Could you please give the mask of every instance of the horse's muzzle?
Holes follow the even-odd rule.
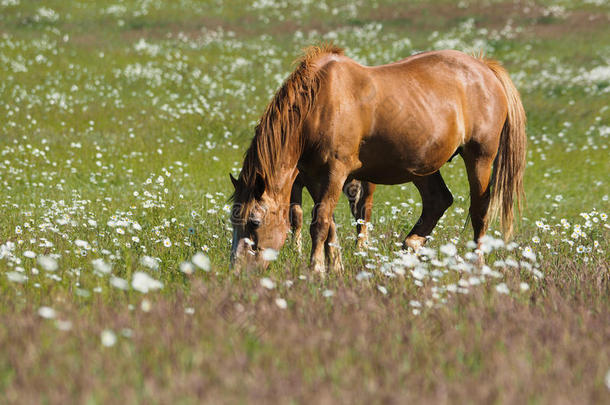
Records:
[[[231,268],[238,272],[244,269],[248,269],[256,267],[264,269],[268,267],[269,262],[263,259],[259,250],[256,250],[249,244],[245,238],[238,241],[237,245],[232,249],[231,258]]]

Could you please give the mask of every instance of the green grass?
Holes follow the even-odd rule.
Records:
[[[343,402],[604,402],[608,399],[610,320],[608,193],[610,114],[608,107],[608,6],[581,2],[562,2],[563,11],[544,1],[527,6],[502,2],[412,2],[316,2],[258,9],[235,2],[122,2],[123,8],[109,9],[115,2],[0,1],[0,184],[4,197],[0,205],[0,402],[5,403],[126,403]],[[344,197],[335,212],[346,272],[319,278],[307,269],[307,254],[299,255],[289,241],[269,270],[233,274],[228,267],[231,230],[228,214],[229,172],[237,174],[256,122],[302,47],[326,39],[346,48],[346,54],[365,64],[389,63],[417,51],[449,46],[466,51],[482,49],[505,64],[520,90],[528,116],[528,164],[525,180],[527,203],[515,234],[515,250],[499,249],[486,257],[496,276],[480,274],[481,269],[462,269],[439,253],[439,264],[422,258],[427,274],[419,278],[409,267],[383,272],[397,256],[398,246],[420,213],[419,197],[413,185],[377,187],[370,247],[363,256],[354,249],[355,229]],[[472,229],[464,225],[469,202],[463,162],[458,158],[441,170],[456,199],[435,230],[429,245],[434,251],[451,241],[466,258]],[[211,270],[184,274],[179,268],[199,251],[211,259]],[[164,284],[160,290],[142,293],[132,287],[135,272],[144,272]],[[48,272],[38,260],[53,255],[58,270]],[[106,329],[116,337],[114,345],[103,346],[101,336]],[[112,269],[107,273],[95,269],[93,260],[102,258]],[[148,268],[141,260],[146,256],[156,259],[159,268]],[[39,315],[41,306],[54,309],[51,320]],[[276,288],[266,290],[259,280],[270,277]],[[537,254],[536,262],[522,257],[527,247]],[[311,212],[311,199],[305,198],[305,213]],[[305,234],[305,253],[311,244]]]

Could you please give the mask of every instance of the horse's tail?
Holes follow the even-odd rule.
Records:
[[[491,199],[490,203],[491,217],[489,221],[493,221],[499,214],[505,239],[509,239],[513,230],[513,205],[516,200],[519,213],[525,200],[523,185],[523,178],[526,162],[526,151],[527,139],[525,127],[526,121],[526,116],[519,93],[510,78],[506,70],[496,60],[484,59],[485,63],[494,73],[503,86],[506,96],[508,107],[508,114],[501,133],[498,153],[494,163],[494,168],[491,183]]]

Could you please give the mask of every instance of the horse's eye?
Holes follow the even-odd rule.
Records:
[[[260,226],[261,222],[259,218],[252,218],[250,221],[250,225],[252,229],[256,229]]]

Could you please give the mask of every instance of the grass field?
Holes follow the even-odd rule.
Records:
[[[70,1],[0,0],[0,184],[3,194],[0,221],[0,403],[336,403],[610,403],[609,143],[610,133],[610,6],[603,0],[561,1],[364,1],[201,1],[182,0]],[[345,267],[344,274],[313,275],[290,241],[267,271],[230,272],[229,172],[237,175],[256,122],[304,46],[331,40],[362,64],[383,64],[424,50],[452,48],[470,52],[481,50],[504,63],[521,93],[528,116],[528,162],[525,181],[527,203],[511,244],[489,239],[485,268],[473,266],[469,248],[470,226],[464,227],[469,200],[463,162],[458,158],[441,170],[456,199],[435,230],[422,256],[400,255],[400,244],[422,208],[414,185],[377,187],[369,248],[362,253],[354,250],[355,226],[343,196],[336,213]],[[498,224],[492,224],[490,235],[499,239]]]

